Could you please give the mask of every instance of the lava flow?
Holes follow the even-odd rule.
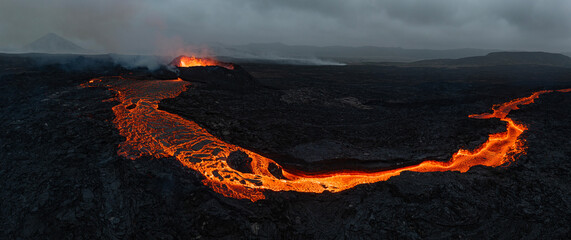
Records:
[[[446,162],[428,160],[416,165],[407,166],[395,169],[374,172],[354,171],[339,171],[322,174],[305,174],[301,172],[289,172],[281,168],[278,163],[248,150],[221,141],[194,122],[158,109],[158,104],[162,99],[177,97],[190,83],[180,80],[135,80],[118,77],[110,77],[92,80],[83,86],[104,86],[116,92],[115,100],[121,102],[113,108],[116,117],[113,122],[126,139],[119,147],[118,154],[129,159],[134,159],[146,155],[161,157],[174,157],[184,165],[199,172],[206,178],[202,182],[224,196],[255,201],[265,198],[263,190],[308,192],[319,193],[326,191],[337,192],[348,189],[360,184],[372,183],[386,180],[405,171],[423,172],[450,171],[466,172],[473,166],[481,165],[495,167],[512,161],[515,155],[524,152],[523,142],[518,138],[527,128],[507,117],[511,110],[517,110],[518,106],[532,103],[542,94],[553,92],[552,90],[541,91],[534,93],[530,96],[513,100],[493,107],[493,112],[468,116],[472,118],[483,119],[498,118],[506,123],[506,131],[490,135],[487,141],[475,150],[460,149]],[[244,151],[251,159],[251,171],[241,172],[230,167],[226,160],[231,152]],[[570,92],[571,89],[565,89],[558,92]]]
[[[172,60],[171,64],[176,66],[179,67],[189,67],[210,66],[220,66],[228,69],[233,70],[234,68],[233,64],[221,62],[211,58],[200,58],[192,56],[190,57],[182,55]]]

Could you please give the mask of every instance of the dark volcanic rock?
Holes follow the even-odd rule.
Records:
[[[294,192],[265,192],[266,198],[255,203],[242,199],[226,198],[203,185],[199,174],[186,168],[175,159],[146,157],[135,160],[123,159],[117,155],[117,145],[124,140],[113,125],[114,114],[111,109],[117,102],[103,101],[113,97],[113,92],[97,88],[82,89],[77,87],[103,71],[75,71],[31,65],[32,60],[24,56],[0,54],[0,206],[0,239],[380,239],[569,239],[571,232],[570,184],[571,174],[571,125],[571,93],[556,93],[543,96],[534,103],[513,112],[510,116],[530,127],[525,134],[528,153],[509,166],[496,168],[476,167],[467,172],[404,173],[385,182],[363,185],[338,193],[307,194]],[[469,113],[487,111],[491,104],[529,95],[527,87],[482,83],[462,92],[474,97],[476,103],[462,106],[470,108]],[[407,95],[406,80],[390,86],[402,92],[385,92],[389,99],[405,99],[405,102],[367,101],[351,93],[365,105],[407,106],[420,113],[425,110],[412,95]],[[244,115],[231,115],[222,121],[214,117],[208,118],[220,129],[251,136],[243,127],[230,121],[257,112],[248,110]],[[197,105],[241,103],[211,97],[212,91],[190,92],[186,94],[200,94],[205,100]],[[430,93],[432,85],[444,96],[457,91],[448,84],[431,83],[420,93]],[[311,103],[323,104],[319,97],[328,95],[314,88]],[[345,74],[364,77],[357,66]],[[131,76],[126,72],[109,70],[105,74]],[[276,66],[266,66],[266,77],[275,73]],[[327,74],[317,67],[306,69],[319,74]],[[278,74],[286,76],[298,68],[288,69]],[[290,84],[279,78],[273,86]],[[270,170],[275,176],[281,173],[270,165]],[[294,85],[302,85],[305,80],[289,82]],[[233,105],[244,112],[247,105]],[[391,74],[388,69],[374,74]],[[186,111],[198,111],[200,107],[191,107]],[[499,124],[478,126],[487,129]],[[457,127],[447,125],[436,130]],[[334,89],[335,81],[327,81]],[[209,129],[217,129],[211,123]]]
[[[252,159],[245,152],[241,151],[235,151],[231,153],[230,153],[226,161],[229,166],[234,169],[244,173],[252,173],[251,165]]]
[[[283,171],[281,167],[273,163],[270,163],[268,167],[269,172],[275,177],[279,179],[285,179],[285,177],[283,175]]]
[[[497,119],[482,120],[468,118],[468,115],[489,112],[493,105],[530,94],[540,82],[532,86],[520,85],[510,81],[502,82],[498,76],[488,77],[489,69],[427,69],[366,66],[306,67],[247,65],[264,87],[241,93],[212,86],[197,84],[174,99],[161,101],[160,108],[195,121],[223,140],[258,152],[279,162],[285,167],[302,168],[309,171],[344,169],[364,169],[392,167],[398,164],[411,164],[427,159],[446,161],[459,149],[473,149],[485,142],[489,134],[505,130],[505,124]],[[532,76],[525,71],[513,74],[521,77]]]
[[[218,89],[243,92],[248,91],[252,89],[259,88],[259,83],[247,72],[241,67],[237,65],[234,65],[234,69],[228,69],[224,67],[216,66],[192,67],[179,67],[178,69],[180,78],[187,81],[201,83],[205,84],[208,89]]]
[[[176,79],[179,77],[177,71],[177,69],[172,66],[161,66],[160,68],[151,72],[152,76],[157,79],[168,80],[172,79]]]

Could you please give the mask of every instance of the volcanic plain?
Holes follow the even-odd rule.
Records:
[[[286,170],[312,174],[345,171],[379,171],[417,164],[425,160],[447,161],[460,149],[472,150],[485,143],[491,134],[506,131],[506,123],[496,119],[475,119],[467,116],[491,112],[494,105],[529,96],[537,91],[571,88],[571,69],[568,65],[537,62],[490,61],[485,64],[451,65],[448,61],[424,62],[416,64],[367,63],[338,66],[305,66],[258,62],[238,62],[232,70],[214,66],[172,70],[166,67],[152,71],[142,68],[127,68],[117,64],[108,55],[94,56],[25,54],[21,55],[1,54],[0,59],[0,97],[1,101],[0,158],[0,238],[13,239],[47,238],[70,239],[148,239],[419,239],[481,238],[498,239],[528,238],[563,239],[571,237],[571,93],[557,92],[543,94],[534,102],[511,112],[508,117],[528,127],[519,140],[525,150],[500,167],[475,166],[466,172],[404,172],[385,181],[359,185],[341,192],[304,193],[293,191],[263,191],[264,198],[257,201],[227,197],[203,183],[205,177],[172,156],[146,155],[131,159],[118,154],[125,139],[114,121],[117,117],[112,108],[120,104],[119,93],[102,86],[84,87],[91,80],[109,77],[139,81],[157,81],[180,78],[189,85],[177,96],[159,101],[158,109],[191,121],[223,142],[241,147],[273,160]]]

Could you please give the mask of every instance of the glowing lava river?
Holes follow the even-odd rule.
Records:
[[[115,100],[120,103],[112,108],[115,115],[114,123],[126,140],[119,145],[118,154],[129,159],[135,159],[142,156],[167,157],[174,157],[184,165],[199,172],[206,178],[202,182],[224,196],[255,201],[265,198],[263,191],[291,191],[320,193],[325,191],[338,192],[351,188],[357,185],[384,181],[405,171],[423,172],[452,171],[466,172],[473,166],[481,165],[495,167],[511,162],[516,154],[524,153],[523,141],[519,137],[527,128],[507,117],[511,110],[517,110],[518,106],[532,103],[542,94],[553,92],[553,90],[539,91],[527,97],[517,99],[492,107],[493,112],[468,116],[472,118],[483,119],[498,118],[506,123],[506,131],[490,135],[487,141],[474,150],[460,149],[446,162],[428,160],[416,165],[407,166],[394,169],[373,172],[357,171],[338,171],[320,174],[298,172],[289,172],[281,168],[278,163],[246,149],[221,141],[194,122],[158,109],[158,103],[163,99],[176,97],[191,84],[182,80],[136,80],[119,77],[96,78],[82,86],[87,87],[105,87],[116,92]],[[232,169],[225,159],[234,151],[243,151],[252,158],[251,171],[243,172]],[[565,89],[558,92],[571,92],[571,89]]]

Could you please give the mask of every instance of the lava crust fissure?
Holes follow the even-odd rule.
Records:
[[[523,145],[519,137],[527,128],[507,117],[511,110],[517,110],[520,105],[530,104],[541,95],[553,91],[543,91],[537,92],[528,97],[520,98],[495,106],[492,113],[470,115],[471,118],[482,119],[498,118],[506,123],[506,131],[490,135],[487,141],[475,150],[458,150],[449,161],[444,162],[428,160],[418,164],[387,170],[373,172],[357,171],[338,171],[318,174],[283,170],[278,163],[246,149],[221,141],[193,122],[176,115],[158,109],[158,104],[162,99],[175,97],[185,90],[190,83],[180,80],[133,80],[121,78],[92,79],[86,86],[104,86],[115,91],[120,104],[112,108],[117,118],[113,121],[121,133],[127,140],[121,144],[118,153],[127,158],[133,159],[146,155],[161,157],[173,156],[186,166],[200,172],[206,179],[202,181],[214,190],[228,197],[244,198],[256,201],[265,198],[263,190],[310,192],[320,193],[324,191],[339,192],[361,184],[383,181],[400,174],[404,171],[427,172],[444,171],[454,171],[465,172],[474,166],[480,165],[496,167],[512,161],[515,155],[524,152]],[[570,90],[558,90],[563,93]]]

